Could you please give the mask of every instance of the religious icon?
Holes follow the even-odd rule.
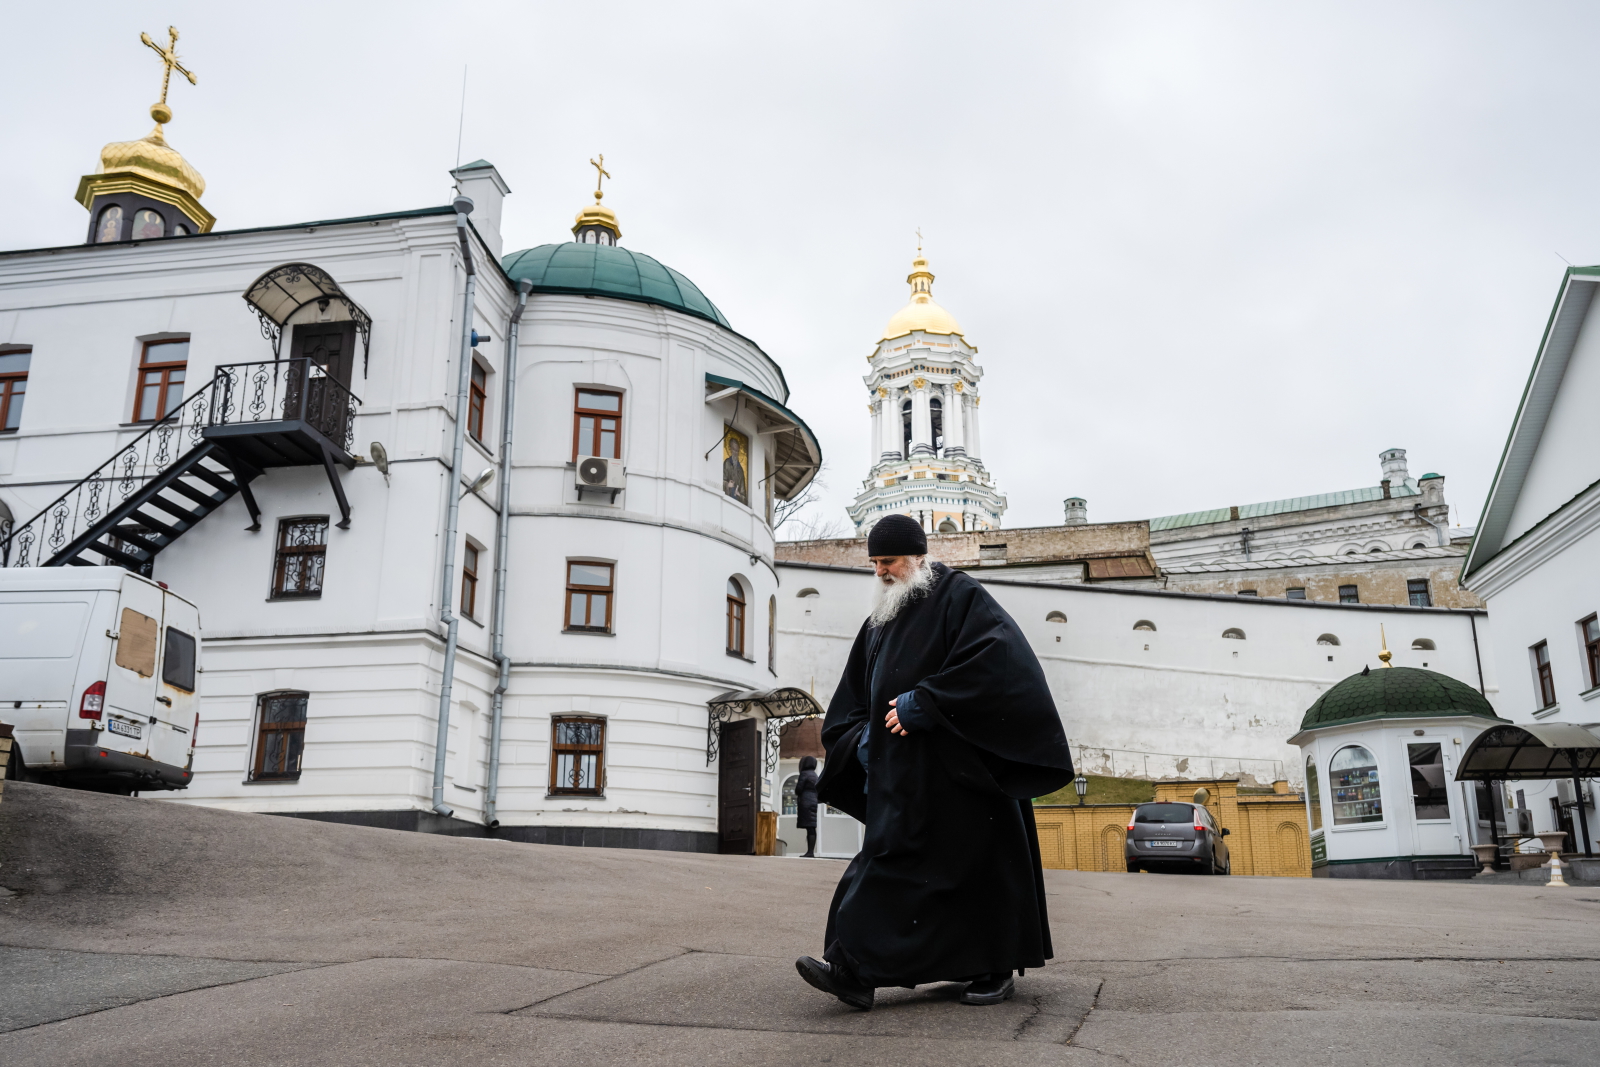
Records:
[[[728,426],[723,439],[723,490],[726,495],[742,503],[748,503],[749,438]]]
[[[97,243],[103,243],[114,242],[120,239],[121,224],[123,215],[121,207],[113,205],[106,208],[101,214],[96,239]]]
[[[165,229],[163,219],[155,210],[143,209],[136,213],[134,218],[133,237],[137,239],[149,239],[163,237]]]

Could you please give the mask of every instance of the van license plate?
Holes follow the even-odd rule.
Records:
[[[1174,840],[1150,840],[1145,843],[1152,847],[1179,847],[1181,842]]]
[[[110,732],[135,739],[139,739],[142,735],[142,729],[140,724],[131,724],[112,718],[107,723]]]

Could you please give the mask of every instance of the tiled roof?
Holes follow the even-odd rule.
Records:
[[[1469,685],[1442,673],[1415,668],[1398,667],[1369,670],[1346,678],[1321,695],[1306,713],[1301,725],[1301,730],[1377,719],[1467,715],[1495,719],[1499,718],[1483,695]]]
[[[1381,485],[1337,492],[1244,505],[1239,506],[1239,519],[1242,520],[1300,511],[1374,501],[1385,499]],[[1226,521],[1231,519],[1231,507],[1153,518],[1149,529],[1153,532]],[[1403,483],[1391,487],[1391,496],[1395,498],[1420,496],[1419,490]]]

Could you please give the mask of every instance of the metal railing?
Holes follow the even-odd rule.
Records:
[[[349,454],[354,445],[354,418],[361,401],[315,362],[305,358],[232,364],[216,367],[209,423],[217,426],[302,420]]]
[[[112,457],[23,524],[18,525],[0,547],[0,566],[15,567],[41,566],[100,522],[106,515],[121,506],[150,479],[161,474],[202,441],[204,429],[208,423],[214,382],[209,382],[148,429],[115,452]]]
[[[164,473],[201,442],[208,426],[289,421],[303,421],[349,453],[354,445],[354,417],[361,402],[315,362],[304,358],[218,366],[212,379],[30,519],[0,533],[0,567],[41,566],[86,534],[126,502],[146,483]]]

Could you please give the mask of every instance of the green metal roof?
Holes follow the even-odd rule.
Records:
[[[594,295],[654,304],[711,321],[732,330],[722,312],[685,276],[650,257],[621,247],[568,242],[543,245],[512,253],[502,258],[503,269],[514,282],[526,277],[534,283],[533,292]]]
[[[1313,509],[1373,501],[1384,499],[1382,485],[1336,492],[1239,506],[1239,520]],[[1231,508],[1224,508],[1153,518],[1149,524],[1152,532],[1227,521],[1231,518]],[[1420,495],[1420,490],[1401,483],[1391,487],[1391,497],[1398,498]]]
[[[1415,668],[1397,667],[1368,670],[1344,679],[1322,694],[1306,712],[1300,728],[1304,730],[1388,718],[1400,719],[1439,716],[1475,716],[1501,721],[1483,695],[1467,684],[1441,673]]]

